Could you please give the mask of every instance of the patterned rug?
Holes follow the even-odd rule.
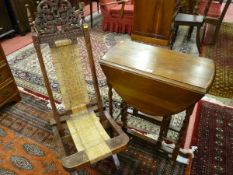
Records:
[[[63,168],[59,160],[56,155],[47,148],[26,137],[7,128],[0,125],[0,175],[30,175],[34,174],[41,175],[69,175]]]
[[[7,59],[15,79],[18,86],[39,96],[47,96],[47,92],[45,88],[39,65],[33,45],[32,44],[8,56]],[[99,25],[91,30],[91,38],[99,83],[102,96],[104,100],[105,104],[108,104],[108,94],[107,96],[108,89],[106,85],[106,79],[100,67],[98,62],[103,55],[107,52],[109,48],[113,47],[116,43],[130,39],[129,35],[106,32],[103,32]],[[128,126],[140,130],[145,133],[149,136],[155,139],[157,138],[159,130],[159,126],[155,125],[151,123],[135,117],[131,116],[128,121]],[[61,97],[59,87],[52,64],[50,59],[48,46],[44,45],[42,47],[42,51],[50,80],[53,93],[55,97],[58,101],[61,101]],[[85,77],[90,98],[94,97],[94,92],[92,84],[90,70],[87,64],[87,53],[84,44],[84,39],[79,37],[78,42],[80,46],[83,69],[85,73]],[[193,43],[196,41],[192,38],[188,45],[182,42],[181,36],[183,36],[183,32],[187,32],[187,30],[180,30],[182,31],[178,34],[177,41],[175,44],[175,49],[178,51],[194,53],[194,55],[197,51],[196,47],[193,47]],[[183,112],[173,116],[171,124],[172,128],[180,129],[185,113]],[[114,102],[115,116],[118,116],[120,105],[119,107],[120,98],[115,92],[113,95]],[[169,130],[168,137],[175,140],[177,139],[177,133]]]
[[[210,102],[202,101],[200,104],[198,112],[200,119],[197,136],[197,143],[198,149],[195,155],[192,166],[192,175],[231,175],[233,171],[233,108],[230,108],[211,103]]]
[[[43,96],[47,96],[47,92],[45,88],[41,72],[35,51],[35,50],[32,44],[31,44],[7,56],[7,59],[15,79],[18,86],[35,93]],[[96,65],[97,73],[102,95],[103,97],[107,98],[107,94],[106,79],[100,67],[98,62],[103,55],[107,52],[109,48],[113,47],[116,43],[127,40],[130,40],[130,36],[126,34],[120,34],[107,32],[103,32],[100,26],[96,26],[96,27],[90,31],[91,36],[91,40],[93,49],[93,53]],[[174,50],[180,52],[189,53],[194,55],[198,55],[197,49],[195,45],[195,39],[194,34],[189,42],[186,38],[187,28],[181,28],[178,34],[177,39],[174,45]],[[50,59],[49,49],[47,45],[42,45],[42,51],[47,70],[51,84],[52,89],[55,97],[59,102],[61,99],[59,87],[53,66]],[[78,38],[78,42],[80,47],[81,53],[81,58],[86,81],[90,85],[92,84],[91,79],[90,69],[87,63],[87,54],[83,38]],[[92,87],[88,85],[89,93],[92,93]],[[115,100],[120,99],[116,96],[113,96]]]
[[[175,167],[173,167],[171,159],[164,157],[164,155],[159,153],[155,151],[155,148],[139,141],[133,140],[135,141],[130,142],[130,144],[127,151],[126,151],[117,155],[121,163],[121,167],[119,173],[119,174],[124,175],[183,175],[185,172],[185,168],[186,168],[184,164],[176,163]],[[113,162],[111,158],[110,158],[99,162],[96,166],[97,171],[104,175],[113,175],[115,170],[115,168]]]
[[[5,152],[6,155],[2,156],[3,152],[0,150],[0,160],[9,162],[6,164],[0,164],[0,173],[9,170],[9,172],[15,172],[15,174],[26,174],[24,169],[22,167],[14,166],[4,157],[11,157],[15,155],[22,158],[17,160],[17,162],[34,172],[38,169],[33,169],[34,165],[39,162],[42,165],[37,167],[39,168],[43,166],[39,172],[49,170],[56,170],[56,167],[61,167],[60,163],[51,157],[46,156],[46,161],[43,161],[38,159],[34,159],[35,155],[25,155],[33,152],[38,154],[42,154],[42,150],[47,154],[51,149],[50,154],[54,153],[54,157],[59,159],[60,147],[59,143],[56,140],[48,123],[48,119],[46,115],[48,111],[47,106],[47,102],[25,94],[21,93],[22,100],[18,103],[8,105],[1,109],[0,110],[0,128],[8,128],[11,137],[3,137],[5,132],[0,129],[0,149],[7,149],[7,145],[12,146],[9,148],[14,148],[18,152]],[[130,143],[129,148],[126,152],[119,154],[119,158],[121,163],[121,174],[128,175],[160,174],[173,175],[183,175],[185,170],[185,165],[178,163],[175,164],[175,169],[173,169],[171,160],[167,159],[164,155],[156,153],[154,148],[136,141]],[[93,174],[101,174],[112,175],[115,170],[113,162],[111,158],[99,162],[94,168],[87,168],[83,169],[78,172],[79,175],[87,175],[91,172],[97,172]],[[21,151],[22,149],[7,143],[12,141],[14,136],[15,142],[22,146],[24,142],[28,142],[32,145],[27,146],[30,153]],[[22,159],[23,156],[26,159]],[[14,131],[13,135],[12,129]],[[32,172],[28,174],[33,174]]]
[[[59,152],[60,153],[59,144],[56,140],[54,140],[53,132],[48,122],[49,120],[47,115],[46,112],[50,112],[49,111],[47,107],[47,103],[44,102],[31,96],[21,93],[22,100],[20,102],[13,105],[7,105],[3,108],[0,109],[0,125],[1,125],[36,141],[37,142],[41,143],[56,153],[58,157],[60,156]]]
[[[214,60],[216,65],[216,76],[213,84],[209,92],[210,94],[222,97],[229,98],[233,99],[233,45],[233,23],[222,23],[220,31],[215,45],[208,45],[204,46],[203,51],[203,56]],[[209,30],[208,30],[205,41],[208,43],[208,41],[213,35],[213,31]],[[212,29],[209,26],[208,29]]]

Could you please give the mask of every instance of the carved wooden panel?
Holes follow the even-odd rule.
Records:
[[[34,24],[34,28],[38,34],[40,42],[41,43],[49,43],[51,47],[52,46],[56,40],[63,39],[70,39],[74,42],[78,41],[76,39],[82,32],[81,24],[83,19],[83,11],[79,11],[78,14],[75,10],[75,7],[72,7],[71,3],[69,1],[65,0],[43,0],[38,4],[37,9],[37,11],[35,20]]]

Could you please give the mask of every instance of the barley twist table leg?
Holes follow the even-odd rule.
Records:
[[[122,100],[121,107],[121,119],[124,132],[125,131],[127,130],[127,103],[123,101]]]
[[[113,104],[112,97],[113,95],[112,90],[112,86],[108,83],[107,83],[109,91],[108,89],[108,93],[109,105],[109,113],[112,117],[113,115]]]
[[[171,118],[171,116],[164,116],[161,123],[159,134],[156,146],[158,150],[159,148],[160,150],[161,146],[162,142],[164,137],[166,137],[168,131]]]

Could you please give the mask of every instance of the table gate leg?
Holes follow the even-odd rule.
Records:
[[[188,125],[189,123],[190,115],[192,114],[195,104],[186,109],[186,114],[184,119],[183,122],[180,132],[179,137],[175,145],[175,147],[173,151],[172,158],[175,161],[179,153],[179,151],[182,141],[183,141],[186,134]]]
[[[112,97],[113,95],[112,90],[112,86],[108,83],[107,83],[109,91],[108,89],[109,106],[109,113],[112,117],[113,115],[113,104]]]
[[[163,116],[163,117],[160,128],[158,140],[156,146],[158,150],[159,148],[160,150],[161,146],[163,140],[163,137],[166,137],[167,136],[168,128],[169,130],[169,125],[171,120],[171,116]]]
[[[125,132],[127,129],[127,103],[123,101],[122,100],[121,107],[121,115],[122,127]]]

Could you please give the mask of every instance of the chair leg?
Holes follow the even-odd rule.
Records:
[[[194,26],[190,26],[188,32],[187,40],[189,41],[191,37],[193,30]]]
[[[172,51],[173,46],[175,42],[178,31],[179,27],[179,25],[174,25],[174,29],[175,29],[173,33],[171,39],[170,48]]]
[[[216,42],[217,36],[219,32],[221,26],[221,22],[220,24],[218,23],[215,28],[215,30],[212,42],[211,43],[211,44],[215,44]]]
[[[197,48],[199,53],[201,53],[201,49],[200,36],[200,32],[201,26],[197,26],[196,40]]]
[[[205,23],[203,28],[203,32],[202,36],[201,43],[204,43],[204,41],[206,33],[207,24]]]

